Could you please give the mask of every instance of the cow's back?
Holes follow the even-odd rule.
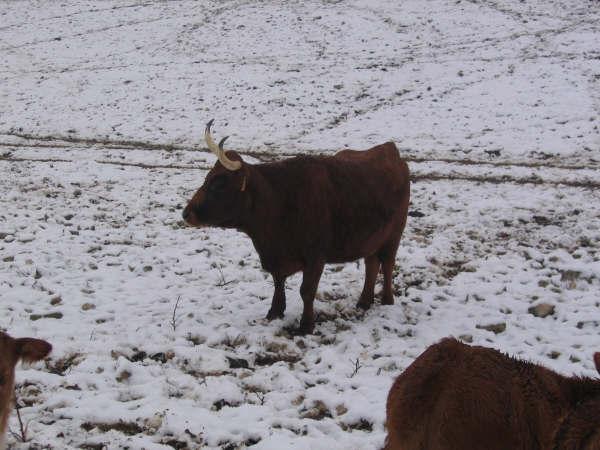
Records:
[[[554,423],[560,415],[564,405],[559,386],[560,376],[533,364],[515,360],[489,348],[467,346],[452,339],[446,339],[430,347],[397,378],[389,393],[387,407],[387,421],[388,437],[385,450],[474,450],[478,449],[497,450],[538,450],[547,448],[552,437]]]
[[[354,172],[359,177],[368,180],[374,176],[379,177],[377,185],[380,193],[401,191],[406,188],[409,182],[409,171],[406,162],[402,159],[396,146],[393,142],[387,142],[367,150],[342,150],[332,157],[331,160],[350,171]]]

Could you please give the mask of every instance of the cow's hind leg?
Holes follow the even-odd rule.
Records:
[[[381,266],[380,258],[376,255],[372,255],[364,258],[365,264],[365,280],[363,290],[356,306],[365,310],[369,309],[373,302],[376,279]]]
[[[399,245],[399,239],[390,243],[379,252],[379,257],[382,264],[383,276],[384,280],[382,298],[382,305],[394,305],[394,299],[392,286],[393,276],[393,272],[397,250]]]
[[[384,285],[382,299],[382,304],[386,305],[390,305],[394,304],[394,300],[392,286],[392,279],[396,256],[400,240],[405,228],[407,221],[407,213],[409,205],[410,195],[410,185],[407,180],[407,185],[403,192],[397,219],[397,233],[379,250],[378,255],[382,264],[384,280]]]
[[[312,333],[314,329],[314,315],[313,304],[319,281],[324,268],[324,263],[320,262],[305,266],[303,273],[303,278],[300,290],[300,292],[304,305],[303,312],[298,333],[302,335]]]
[[[266,318],[269,320],[273,320],[279,318],[283,318],[286,307],[285,286],[285,277],[280,277],[273,274],[274,286],[274,293],[271,307],[268,313]]]

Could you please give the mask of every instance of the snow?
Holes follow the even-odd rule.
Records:
[[[593,354],[600,324],[600,212],[600,135],[598,131],[600,67],[599,38],[600,9],[595,1],[501,1],[195,2],[40,2],[2,2],[0,13],[0,327],[15,335],[48,339],[55,347],[48,361],[17,369],[17,391],[29,443],[7,437],[12,448],[167,448],[350,449],[380,448],[384,441],[385,400],[392,380],[430,344],[449,334],[543,364],[562,373],[594,376]],[[396,260],[394,306],[375,305],[366,314],[355,309],[364,278],[362,262],[326,266],[316,297],[316,334],[304,337],[289,335],[301,316],[300,274],[288,279],[286,319],[266,322],[273,286],[247,236],[231,230],[184,228],[180,211],[215,161],[201,142],[204,123],[214,116],[216,136],[231,134],[230,147],[251,153],[246,162],[301,153],[331,153],[346,146],[361,149],[392,139],[397,143],[413,174],[411,216]],[[531,315],[530,306],[552,303],[555,314],[542,318]],[[481,327],[504,324],[505,330],[497,333]],[[19,429],[13,413],[11,430]]]

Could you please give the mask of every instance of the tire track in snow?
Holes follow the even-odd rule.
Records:
[[[563,186],[576,188],[593,189],[600,189],[600,181],[586,180],[567,180],[563,179],[549,180],[540,178],[537,176],[515,177],[506,175],[480,175],[446,174],[433,171],[428,173],[411,173],[411,182],[430,181],[463,181],[468,182],[497,184],[512,183],[520,185],[530,184],[535,185]],[[93,160],[95,163],[125,167],[134,167],[153,170],[160,169],[193,170],[210,170],[211,166],[197,165],[159,164],[153,164],[105,160]],[[52,162],[70,163],[78,161],[62,158],[26,158],[7,156],[0,156],[0,161],[12,162],[16,163],[23,162],[45,163]]]
[[[130,140],[119,140],[56,135],[37,135],[30,133],[9,131],[11,132],[0,132],[0,135],[14,137],[35,142],[29,143],[22,143],[0,142],[0,147],[39,147],[63,149],[68,148],[73,148],[73,144],[82,144],[95,147],[84,150],[131,149],[146,151],[183,151],[211,153],[208,148],[198,145],[191,145],[160,143],[154,143],[146,141]],[[501,161],[489,161],[465,158],[424,158],[406,155],[404,159],[408,162],[422,163],[427,162],[440,162],[472,166],[513,167],[558,169],[569,170],[600,170],[600,162],[593,160],[584,164],[561,164],[545,161],[534,161],[530,162],[505,160]],[[324,155],[332,155],[342,148],[333,150],[317,150],[275,153],[271,151],[252,150],[248,151],[237,151],[243,156],[250,156],[262,162],[268,162],[295,156]],[[45,144],[50,141],[53,144]]]
[[[60,19],[66,19],[78,15],[92,13],[98,13],[107,11],[111,11],[129,8],[151,6],[154,4],[151,2],[147,2],[145,3],[138,3],[126,5],[114,6],[107,8],[100,8],[78,11],[68,14],[40,18],[37,22],[42,22]],[[20,22],[22,23],[13,24],[6,26],[0,28],[0,32],[14,28],[31,25],[32,22]]]
[[[144,20],[134,20],[100,28],[87,30],[83,32],[66,35],[61,35],[47,39],[42,39],[11,46],[0,47],[0,51],[13,50],[46,43],[50,43],[56,41],[61,41],[66,39],[70,39],[113,30],[118,28],[151,23],[170,19],[173,18],[169,16],[167,17],[162,17]]]

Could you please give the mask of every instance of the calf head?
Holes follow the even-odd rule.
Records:
[[[30,338],[21,338],[15,339],[5,333],[0,332],[0,449],[4,448],[3,444],[7,421],[12,406],[14,385],[14,377],[15,367],[19,360],[26,362],[31,362],[38,361],[46,357],[50,353],[52,346],[47,342],[42,340]]]
[[[248,169],[238,154],[233,151],[224,151],[223,145],[227,137],[223,138],[217,146],[213,140],[210,131],[213,121],[212,119],[206,126],[205,133],[205,138],[208,148],[217,155],[218,160],[207,175],[203,184],[197,191],[184,209],[182,215],[186,224],[197,227],[206,226],[229,227],[237,227],[239,219],[248,205],[248,197],[246,193]]]

